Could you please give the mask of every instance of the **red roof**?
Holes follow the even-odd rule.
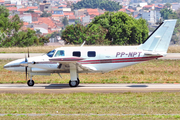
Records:
[[[36,10],[39,8],[36,6],[30,6],[28,7],[27,8],[27,9]]]
[[[121,9],[118,11],[126,12],[126,9]]]
[[[65,16],[70,15],[74,15],[74,12],[63,12]]]
[[[26,8],[22,8],[18,9],[18,11],[28,11],[30,9]]]
[[[24,22],[23,25],[28,25],[30,23]]]
[[[60,14],[62,15],[57,14],[53,14],[52,17],[64,17],[64,15]]]
[[[147,5],[142,8],[151,8],[155,5],[153,4],[151,5]]]
[[[98,12],[98,9],[94,9],[88,8],[90,9],[86,9],[88,13],[89,12]]]
[[[10,11],[16,11],[17,9],[17,7],[5,7]]]
[[[76,19],[75,15],[71,15],[70,14],[69,19]]]
[[[48,25],[48,26],[52,28],[56,27],[55,23],[53,21],[50,17],[38,17],[38,23],[44,23]]]
[[[16,6],[16,4],[5,4],[5,6]]]
[[[132,9],[126,9],[130,12],[134,12],[134,10]]]
[[[34,10],[35,13],[41,13],[41,11],[39,10]]]
[[[86,9],[89,15],[99,15],[99,13],[98,9]]]
[[[4,3],[4,0],[0,0],[0,3]]]

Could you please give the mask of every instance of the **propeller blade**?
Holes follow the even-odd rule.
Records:
[[[29,47],[28,50],[28,59],[30,57],[29,52]]]
[[[27,82],[27,67],[25,67],[26,79]]]
[[[25,62],[27,62],[27,58],[25,53]]]

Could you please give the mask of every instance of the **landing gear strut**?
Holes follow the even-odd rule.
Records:
[[[33,75],[30,74],[30,80],[27,81],[27,85],[31,87],[34,86],[34,80],[32,80]]]
[[[72,87],[77,87],[79,84],[80,83],[78,74],[77,65],[73,63],[71,63],[70,66],[70,72],[71,80],[69,82],[69,86]]]

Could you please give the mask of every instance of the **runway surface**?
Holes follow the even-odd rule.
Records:
[[[17,59],[24,58],[25,57],[25,53],[0,53],[0,59]],[[160,58],[158,59],[169,59],[173,60],[180,59],[180,53],[168,53],[167,56]],[[41,56],[42,55],[46,53],[30,53],[30,57]]]
[[[32,87],[30,87],[25,84],[0,84],[0,93],[75,93],[79,92],[96,93],[115,93],[134,92],[180,92],[180,84],[81,84],[77,87],[69,87],[69,85],[67,84],[36,84]]]

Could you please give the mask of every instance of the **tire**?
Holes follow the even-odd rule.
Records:
[[[32,80],[28,80],[27,85],[30,86],[34,86],[34,81]]]
[[[77,80],[79,86],[80,81],[78,77]]]
[[[72,87],[77,87],[78,85],[78,81],[72,81],[70,80],[69,82],[69,86]]]

